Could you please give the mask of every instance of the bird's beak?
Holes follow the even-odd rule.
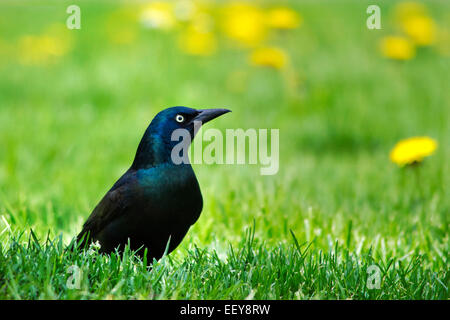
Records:
[[[225,109],[205,109],[201,110],[197,110],[200,112],[196,117],[192,119],[192,123],[194,121],[201,121],[202,124],[206,123],[226,113],[231,112],[231,110]]]

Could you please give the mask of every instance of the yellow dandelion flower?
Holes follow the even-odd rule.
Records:
[[[55,23],[50,25],[45,29],[44,34],[45,34],[56,39],[57,47],[55,54],[56,55],[62,56],[66,54],[72,50],[74,41],[73,37],[74,33],[73,31],[69,30],[65,24]]]
[[[412,138],[405,139],[398,142],[390,152],[390,160],[400,166],[403,166],[415,163],[421,162],[423,158],[429,156],[433,154],[437,148],[437,143],[434,139],[427,137],[410,137]]]
[[[395,36],[390,36],[382,39],[381,46],[381,51],[384,56],[392,59],[403,60],[408,60],[414,57],[415,53],[415,49],[412,43],[407,38]]]
[[[143,8],[141,15],[140,20],[143,25],[148,28],[155,29],[159,29],[168,30],[173,28],[176,24],[176,20],[173,3],[165,2],[153,2]]]
[[[36,65],[47,64],[53,62],[54,58],[62,56],[66,51],[63,42],[56,38],[48,35],[38,36],[28,35],[20,38],[18,46],[19,50],[19,60],[22,64],[27,65]]]
[[[297,28],[301,25],[302,21],[302,17],[295,11],[287,7],[278,7],[280,8],[275,8],[268,11],[267,16],[267,24],[271,27],[277,29],[293,29]]]
[[[227,36],[247,46],[252,46],[256,45],[265,39],[267,34],[267,27],[265,23],[265,16],[263,11],[259,8],[250,4],[240,3],[236,3],[229,5],[225,8],[225,12],[223,24],[224,31]]]
[[[19,39],[16,47],[18,51],[17,55],[20,63],[27,65],[42,65],[52,63],[56,61],[56,58],[59,58],[65,55],[72,49],[73,43],[73,39],[71,33],[64,25],[57,24],[53,24],[48,26],[41,35],[29,35],[23,36]]]
[[[197,28],[193,27],[190,27],[180,35],[179,42],[180,47],[185,53],[193,55],[205,56],[212,55],[216,50],[217,46],[217,42],[215,37],[212,32],[205,32],[201,31]]]
[[[265,48],[260,48],[253,51],[250,56],[250,60],[252,64],[260,66],[264,66],[271,67],[276,69],[280,69],[286,66],[288,60],[287,55],[282,49],[275,47],[263,47]]]
[[[403,21],[402,26],[404,31],[411,39],[414,43],[421,46],[425,46],[430,45],[434,43],[436,39],[436,27],[434,21],[429,17],[421,15],[422,16],[416,15],[418,16],[412,16],[408,18]]]

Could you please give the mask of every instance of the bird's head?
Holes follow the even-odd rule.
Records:
[[[227,109],[194,109],[182,106],[178,106],[165,109],[158,113],[154,118],[147,129],[139,145],[133,167],[146,167],[169,161],[172,150],[180,141],[177,139],[173,139],[173,133],[178,129],[184,130],[189,136],[191,142],[200,126],[222,115],[231,111]]]
[[[152,121],[149,127],[151,130],[152,134],[157,134],[164,140],[170,141],[174,130],[179,129],[185,129],[191,134],[191,138],[194,138],[194,124],[201,125],[206,123],[226,113],[231,111],[227,109],[195,109],[179,106],[177,107],[172,107],[159,112]]]

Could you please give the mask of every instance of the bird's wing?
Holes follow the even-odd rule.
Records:
[[[128,176],[124,175],[103,198],[94,209],[93,211],[83,226],[82,230],[76,240],[80,240],[83,238],[89,237],[89,239],[83,239],[88,243],[95,239],[97,234],[102,231],[104,227],[126,212],[129,207],[133,205],[139,192],[136,188],[137,182],[135,176]]]

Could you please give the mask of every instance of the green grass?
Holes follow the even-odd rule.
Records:
[[[65,6],[51,1],[34,2],[34,7],[7,1],[0,5],[0,98],[0,299],[168,299],[314,299],[448,299],[448,232],[450,205],[450,121],[449,60],[433,47],[419,49],[414,60],[399,62],[381,58],[377,44],[382,36],[395,33],[392,1],[381,1],[383,30],[365,29],[367,1],[291,2],[305,19],[302,28],[271,38],[270,42],[287,50],[299,83],[287,82],[282,72],[248,66],[247,51],[234,48],[223,38],[219,50],[213,57],[202,58],[186,56],[176,47],[176,32],[148,31],[137,26],[137,39],[129,45],[112,44],[105,32],[106,21],[114,8],[103,2],[82,2],[82,30],[73,31],[73,50],[50,65],[24,66],[4,47],[13,46],[23,34],[40,34],[50,23],[66,21]],[[128,251],[123,257],[63,251],[101,197],[130,165],[139,140],[150,120],[160,109],[174,105],[198,107],[228,107],[234,112],[207,125],[218,128],[280,128],[280,171],[274,176],[259,176],[259,165],[194,165],[205,203],[202,215],[177,250],[148,268]],[[425,134],[439,141],[438,151],[418,168],[398,168],[388,160],[389,151],[399,139]],[[440,1],[426,1],[431,15],[442,28],[449,28],[449,5]],[[79,290],[67,288],[69,266],[77,265],[84,271]],[[382,273],[380,289],[368,289],[369,266],[377,265]],[[242,85],[233,85],[230,74],[237,71],[244,75]]]
[[[115,254],[110,256],[98,255],[95,251],[90,253],[65,253],[61,239],[47,240],[44,245],[33,239],[24,245],[19,244],[20,239],[15,239],[4,255],[11,258],[2,259],[2,272],[8,280],[8,297],[16,299],[103,299],[120,298],[131,299],[295,299],[328,298],[379,299],[445,299],[447,291],[442,279],[443,274],[431,270],[442,268],[441,262],[436,261],[427,266],[426,256],[418,254],[412,257],[390,258],[384,261],[374,258],[371,250],[364,250],[356,254],[337,244],[327,253],[321,250],[309,251],[310,246],[301,245],[293,246],[281,244],[270,248],[255,239],[251,229],[245,238],[235,247],[231,246],[222,257],[216,251],[194,247],[180,260],[167,256],[154,263],[151,270],[140,260],[127,250],[122,257]],[[369,289],[366,284],[368,269],[372,264],[378,264],[383,278],[383,286],[379,289]],[[79,286],[73,289],[67,288],[67,270],[75,264],[83,271]]]

